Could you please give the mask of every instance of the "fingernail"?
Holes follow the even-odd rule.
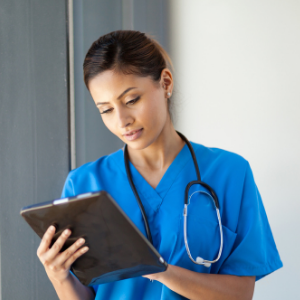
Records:
[[[52,224],[49,228],[50,233],[51,232],[54,232],[55,230],[55,228]]]
[[[82,244],[86,241],[84,240],[86,239],[80,238],[78,242],[80,243],[78,244]]]
[[[88,251],[90,249],[88,247],[84,247],[84,249],[83,247],[81,251],[84,252]]]
[[[64,233],[66,236],[70,234],[70,230],[68,229],[67,228],[64,232]]]

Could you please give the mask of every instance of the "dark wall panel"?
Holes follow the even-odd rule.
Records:
[[[20,208],[27,205],[60,197],[62,186],[69,169],[68,111],[67,42],[66,2],[59,0],[44,1],[36,0],[1,0],[0,5],[0,230],[1,272],[1,299],[44,299],[57,299],[56,294],[45,272],[36,255],[39,240],[19,214]]]
[[[169,26],[169,12],[170,14],[169,5],[169,0],[133,0],[133,14],[134,18],[133,22],[135,30],[145,32],[155,37],[164,48],[169,51],[170,29]]]
[[[90,0],[88,1],[78,0],[74,2],[74,53],[75,85],[75,100],[76,144],[76,166],[78,167],[86,162],[95,160],[102,156],[110,153],[121,147],[122,143],[111,133],[108,130],[103,123],[100,115],[92,99],[83,82],[83,62],[87,51],[93,42],[102,35],[111,31],[122,29],[122,0]]]

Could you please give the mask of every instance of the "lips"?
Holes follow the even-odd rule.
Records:
[[[131,132],[124,134],[128,136],[129,136],[134,134],[140,130],[142,129],[137,129],[139,130],[129,131]]]
[[[137,130],[133,130],[125,134],[124,135],[124,136],[127,140],[132,141],[138,139],[141,135],[143,131],[143,128]]]

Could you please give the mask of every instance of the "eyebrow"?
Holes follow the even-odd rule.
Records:
[[[118,100],[123,97],[126,93],[133,89],[137,88],[138,87],[131,87],[127,89],[118,96],[117,99]],[[109,104],[109,102],[98,102],[96,103],[97,107],[99,105],[105,104]]]

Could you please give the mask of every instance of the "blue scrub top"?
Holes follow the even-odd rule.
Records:
[[[157,187],[153,189],[130,162],[130,167],[133,180],[145,209],[153,239],[154,246],[168,263],[201,273],[226,274],[241,276],[255,276],[257,280],[283,266],[282,265],[272,234],[261,198],[255,183],[249,163],[239,155],[216,148],[208,148],[196,143],[191,143],[194,149],[199,166],[202,180],[213,188],[219,199],[224,241],[223,251],[220,260],[209,268],[194,264],[189,258],[185,248],[183,233],[183,216],[184,194],[186,186],[189,182],[197,179],[192,157],[187,145],[183,147],[166,172]],[[110,194],[139,229],[146,236],[145,228],[139,207],[127,179],[122,148],[116,152],[80,167],[70,172],[63,188],[62,197],[68,197],[83,193],[104,190]],[[212,260],[216,258],[219,250],[220,242],[218,222],[213,204],[209,197],[202,193],[194,193],[188,209],[188,235],[190,251],[195,260],[198,255],[205,259]],[[96,293],[96,300],[128,299],[159,299],[163,300],[178,299],[186,299],[157,281],[152,282],[148,279],[140,277],[115,282],[93,286]],[[189,194],[201,190],[205,192],[205,188],[195,185]]]

